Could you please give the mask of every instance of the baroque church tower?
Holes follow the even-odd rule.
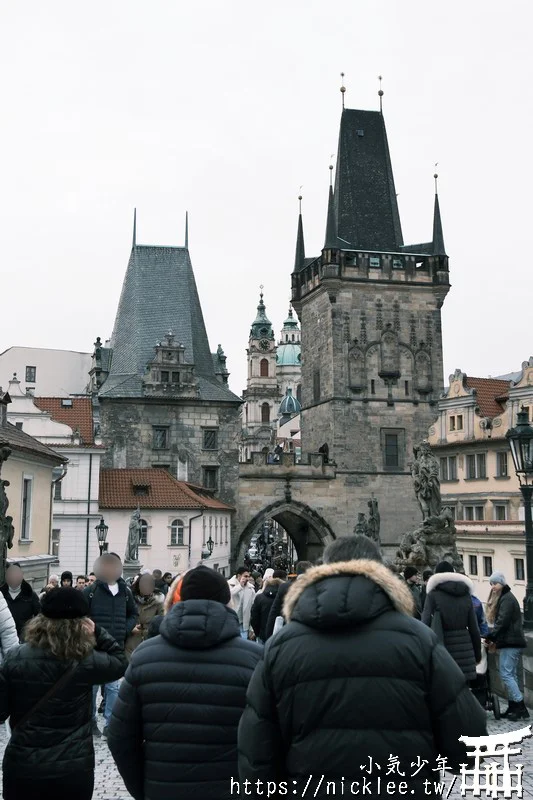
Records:
[[[277,423],[277,414],[279,402],[279,389],[276,371],[276,357],[277,351],[272,324],[267,316],[262,289],[256,317],[251,327],[247,352],[248,363],[247,386],[243,393],[243,446],[242,459],[246,461],[250,458],[252,452],[271,451],[275,443],[275,430]]]
[[[381,112],[343,109],[342,113],[334,184],[330,181],[325,239],[321,254],[308,259],[305,254],[301,211],[299,215],[295,264],[292,279],[292,299],[302,325],[302,450],[316,453],[321,445],[328,444],[330,460],[336,465],[337,481],[343,482],[347,511],[356,522],[358,511],[366,511],[366,502],[373,493],[380,503],[383,541],[395,542],[421,518],[414,496],[409,466],[413,458],[413,446],[425,438],[436,417],[436,403],[443,386],[443,363],[440,310],[450,287],[438,198],[435,193],[433,235],[431,243],[404,245],[384,119]]]

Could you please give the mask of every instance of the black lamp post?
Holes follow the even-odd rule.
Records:
[[[524,628],[533,629],[533,525],[532,514],[533,480],[533,428],[529,423],[528,410],[523,408],[517,415],[517,425],[506,434],[510,447],[516,473],[519,479],[524,505],[525,526],[527,582],[524,603]]]
[[[202,558],[205,559],[209,558],[212,554],[214,547],[214,542],[212,538],[210,536],[206,543],[205,547],[207,548],[202,551]]]
[[[105,523],[103,517],[102,517],[99,524],[95,528],[97,535],[100,552],[100,555],[107,550],[108,544],[107,546],[106,540],[109,528]]]

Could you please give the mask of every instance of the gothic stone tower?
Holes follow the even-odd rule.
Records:
[[[339,529],[351,533],[359,512],[367,510],[366,503],[373,492],[380,504],[383,542],[395,542],[420,520],[409,468],[414,444],[425,438],[436,416],[436,402],[443,385],[443,366],[440,310],[449,289],[448,257],[445,253],[438,199],[435,195],[433,240],[429,243],[406,246],[403,241],[383,113],[347,109],[342,112],[334,187],[330,184],[325,243],[319,257],[305,258],[301,213],[299,218],[295,266],[292,278],[293,303],[302,324],[302,446],[305,452],[315,452],[327,442],[331,460],[337,465],[336,492],[349,519]]]
[[[137,244],[135,223],[133,243],[110,344],[104,348],[97,339],[91,374],[102,437],[107,449],[103,466],[116,468],[165,467],[176,477],[211,491],[230,504],[234,504],[238,477],[238,450],[240,434],[240,399],[229,390],[225,356],[220,344],[216,353],[211,353],[192,267],[187,240],[184,247],[147,246]]]
[[[244,461],[250,460],[251,452],[272,451],[275,444],[275,430],[277,426],[277,414],[280,396],[276,372],[276,344],[272,325],[267,316],[262,292],[261,292],[257,315],[251,327],[247,352],[248,362],[247,386],[243,393],[243,432],[242,455]]]

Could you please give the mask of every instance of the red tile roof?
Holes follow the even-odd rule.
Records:
[[[233,509],[210,495],[203,489],[175,479],[167,470],[158,468],[147,468],[143,469],[105,469],[100,471],[99,508],[135,509],[138,505],[142,509],[203,509],[224,510],[229,511]],[[148,488],[147,495],[135,494],[135,486]]]
[[[467,377],[466,382],[467,387],[475,389],[477,402],[482,416],[492,418],[500,415],[504,409],[503,401],[507,398],[510,381],[487,378],[477,378]]]
[[[91,398],[79,397],[67,398],[45,397],[36,397],[34,400],[35,405],[43,411],[50,413],[53,419],[57,422],[65,424],[71,427],[74,431],[78,429],[81,437],[82,443],[86,445],[94,444],[93,422],[92,403]],[[62,404],[65,398],[72,402],[72,406],[65,407]]]

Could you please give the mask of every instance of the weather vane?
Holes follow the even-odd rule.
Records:
[[[438,174],[435,170],[434,176],[435,184],[435,192],[437,195],[438,191]],[[435,162],[434,166],[436,171],[439,162]]]
[[[342,83],[340,90],[342,97],[342,107],[344,111],[345,104],[345,100],[344,96],[346,91],[346,89],[344,85],[344,72],[341,72],[341,85]]]
[[[382,77],[380,74],[378,77],[380,87],[378,93],[380,105],[380,113],[382,113],[382,101],[384,93],[382,89]]]

